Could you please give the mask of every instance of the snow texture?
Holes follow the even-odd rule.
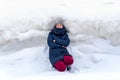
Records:
[[[119,80],[120,68],[120,62],[119,64],[120,56],[120,8],[119,10],[120,4],[120,0],[0,0],[0,80],[34,80],[47,79],[58,80],[71,79],[75,80],[79,78],[81,80]],[[48,58],[49,54],[49,49],[47,45],[47,38],[48,34],[54,25],[57,18],[62,18],[66,27],[70,31],[68,35],[69,35],[71,42],[70,46],[68,48],[69,52],[73,55],[75,61],[70,72],[65,71],[64,73],[57,72],[51,65]]]

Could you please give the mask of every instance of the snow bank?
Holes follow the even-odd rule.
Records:
[[[114,45],[119,45],[120,43],[120,30],[119,25],[120,27],[120,21],[119,12],[120,14],[119,5],[120,4],[119,0],[110,1],[106,0],[100,1],[102,0],[96,1],[94,0],[90,1],[84,0],[86,1],[78,0],[73,1],[65,0],[55,0],[51,1],[43,0],[35,0],[34,2],[31,0],[14,0],[10,1],[6,0],[5,1],[1,1],[0,6],[1,6],[0,23],[0,44],[2,45],[11,42],[12,40],[16,40],[23,41],[27,39],[34,39],[32,38],[38,37],[45,41],[48,33],[53,25],[54,24],[52,24],[57,17],[61,17],[65,20],[65,24],[68,29],[69,27],[70,33],[70,37],[73,42],[76,42],[80,40],[85,40],[89,41],[91,35],[94,36],[100,37],[102,38],[111,40],[111,44]],[[8,8],[9,6],[9,10]]]

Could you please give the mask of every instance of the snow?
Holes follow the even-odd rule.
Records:
[[[119,78],[119,74],[115,74],[115,75],[107,73],[102,73],[104,74],[99,73],[93,74],[89,74],[89,73],[77,75],[77,76],[73,74],[69,74],[69,76],[66,72],[67,76],[65,75],[66,76],[62,75],[63,76],[59,75],[58,77],[58,75],[53,77],[52,75],[52,77],[50,76],[44,77],[46,76],[37,77],[39,76],[29,77],[28,77],[21,80],[33,80],[33,79],[37,80],[42,79],[47,80],[51,79],[52,80],[62,80],[60,79],[65,80],[63,79],[70,80],[70,79],[74,80],[78,79],[83,80],[102,80],[100,79],[105,80],[105,78],[111,80],[115,80],[113,79],[118,80],[119,80],[120,76]],[[111,78],[108,77],[112,76],[111,77]],[[20,80],[22,79],[17,79]],[[80,78],[80,76],[81,76],[81,77]],[[86,76],[87,76],[87,77],[86,78]]]
[[[86,80],[119,80],[120,68],[120,39],[120,9],[119,11],[120,4],[120,0],[0,0],[0,80],[38,80],[43,79],[48,80],[59,80],[69,79],[77,80],[75,79]],[[49,52],[46,40],[49,32],[51,28],[52,28],[57,17],[61,17],[65,20],[65,25],[70,31],[69,35],[70,37],[71,43],[68,48],[69,52],[73,55],[75,61],[72,67],[71,72],[66,71],[61,73],[55,70],[51,65],[48,58]]]

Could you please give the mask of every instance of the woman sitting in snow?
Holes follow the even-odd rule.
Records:
[[[48,36],[47,42],[49,47],[49,58],[51,63],[55,69],[62,72],[66,70],[66,69],[69,70],[71,69],[70,65],[73,64],[74,61],[73,58],[69,53],[67,49],[68,44],[69,46],[70,40],[67,33],[68,32],[65,27],[63,23],[63,20],[58,20],[60,21],[57,21],[54,27],[51,31]]]

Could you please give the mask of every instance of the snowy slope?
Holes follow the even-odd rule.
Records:
[[[16,51],[13,51],[3,52],[8,54],[4,55],[6,54],[0,56],[0,75],[4,75],[0,77],[0,79],[9,79],[14,80],[12,79],[20,80],[24,80],[29,79],[31,80],[35,78],[35,80],[41,79],[45,79],[48,80],[49,78],[57,79],[57,80],[61,79],[64,80],[64,78],[69,79],[75,79],[79,78],[84,80],[87,79],[95,80],[98,79],[107,79],[114,80],[114,77],[116,80],[120,80],[119,75],[120,71],[119,66],[120,68],[120,62],[119,64],[120,57],[119,52],[120,46],[116,47],[112,46],[108,43],[108,41],[100,39],[96,39],[98,40],[93,40],[93,43],[85,43],[81,42],[78,44],[72,46],[74,47],[70,47],[68,48],[71,54],[74,56],[75,62],[72,66],[72,68],[71,72],[60,73],[54,70],[51,66],[48,59],[48,51],[47,47],[40,46],[36,47],[26,48]],[[101,78],[97,78],[100,76],[102,76]],[[50,77],[45,77],[45,76],[49,76]],[[86,75],[87,77],[87,78],[85,77]],[[56,75],[57,77],[54,76]],[[96,77],[91,77],[94,76]],[[95,43],[96,42],[98,43]],[[113,76],[110,76],[111,75]],[[64,77],[61,77],[62,76]],[[68,77],[69,76],[71,77]]]
[[[0,0],[0,80],[37,80],[42,79],[51,80],[55,79],[56,80],[72,79],[89,80],[119,80],[120,68],[120,40],[120,9],[119,11],[120,4],[120,0]],[[70,31],[69,35],[71,40],[71,44],[68,48],[69,52],[74,56],[75,62],[72,66],[71,72],[67,72],[62,73],[58,72],[52,68],[48,58],[48,47],[46,41],[48,33],[53,26],[55,19],[60,16],[65,20],[65,25]]]

